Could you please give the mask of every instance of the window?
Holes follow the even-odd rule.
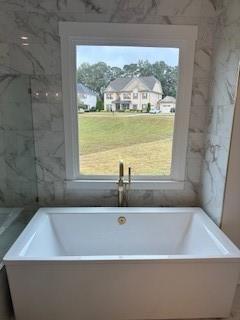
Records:
[[[107,99],[113,99],[113,97],[111,93],[107,93],[106,96]]]
[[[148,93],[142,93],[142,97],[143,99],[147,99],[148,95]]]
[[[197,27],[193,26],[112,24],[82,23],[61,22],[60,27],[62,58],[63,97],[64,113],[67,187],[99,188],[116,188],[116,181],[118,173],[118,160],[122,157],[126,165],[132,165],[133,181],[132,188],[149,189],[155,189],[182,188],[184,183],[190,105],[195,42],[197,34]],[[95,100],[97,112],[77,113],[76,84],[76,79],[84,85],[89,90],[96,92]],[[90,61],[90,66],[88,71],[96,77],[94,65],[98,64],[110,66],[115,73],[113,77],[107,78],[108,84],[96,86],[82,76],[81,64]],[[127,92],[122,101],[120,90],[131,90],[133,82],[140,83],[152,92],[157,91],[157,95],[142,92],[143,97],[148,97],[150,103],[143,103],[140,107],[141,112],[131,113],[131,98]],[[122,70],[124,65],[133,64],[140,60],[145,61],[147,56],[155,71],[146,78],[144,74],[137,77],[126,77]],[[176,95],[176,106],[173,112],[167,116],[151,110],[148,106],[155,106],[160,102],[155,99],[164,95]],[[165,83],[159,81],[157,68],[160,61],[165,63],[171,72],[176,85],[171,94],[162,91]],[[116,81],[111,84],[117,88],[116,99],[112,101],[111,114],[106,111],[111,107],[103,101],[104,92],[111,81]],[[129,60],[123,62],[123,66],[115,64],[117,60],[113,53],[122,52],[122,56]],[[130,52],[134,52],[137,58],[133,61],[128,59]],[[174,57],[176,62],[172,64],[163,57]],[[148,159],[143,159],[143,152],[148,155]],[[112,55],[116,59],[108,60]],[[97,52],[94,57],[91,52]],[[104,55],[104,51],[109,53]]]
[[[78,93],[78,97],[82,99],[86,99],[87,97],[87,95],[85,94]]]
[[[131,94],[129,93],[123,93],[123,99],[131,99]]]
[[[133,110],[137,110],[138,106],[138,104],[133,104]]]
[[[138,99],[138,93],[133,93],[133,99]]]

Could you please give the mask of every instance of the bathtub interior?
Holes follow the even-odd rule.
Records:
[[[113,257],[122,258],[127,257],[172,256],[170,255],[205,257],[216,256],[226,256],[230,254],[229,249],[204,221],[202,214],[189,212],[179,214],[179,213],[146,213],[125,213],[126,223],[122,225],[118,224],[119,213],[100,213],[102,214],[70,213],[46,213],[41,216],[34,230],[25,240],[19,248],[18,253],[19,257],[46,259],[50,258],[65,257],[80,257],[88,259]]]

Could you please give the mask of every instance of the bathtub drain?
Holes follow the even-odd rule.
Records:
[[[118,219],[118,223],[121,225],[126,223],[126,218],[124,216],[120,216]]]

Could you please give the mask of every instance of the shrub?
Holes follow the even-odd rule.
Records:
[[[147,105],[147,110],[146,110],[148,114],[150,112],[151,108],[151,104],[149,102]]]
[[[104,104],[102,100],[98,99],[96,105],[96,111],[101,112],[99,111],[104,110]]]

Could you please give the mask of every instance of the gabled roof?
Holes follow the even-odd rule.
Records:
[[[93,96],[97,96],[97,94],[92,90],[81,83],[77,83],[77,93],[84,94],[92,95]]]
[[[176,98],[171,96],[166,96],[165,98],[160,101],[161,102],[172,103],[176,103]]]
[[[153,90],[154,86],[158,80],[153,76],[148,76],[146,77],[134,77],[118,78],[110,82],[106,90],[104,91],[122,91],[132,80],[136,79],[142,82],[142,84],[144,84],[149,91]]]
[[[113,90],[120,91],[134,78],[130,78],[128,77],[126,78],[118,78],[110,82],[108,86],[109,87]]]

